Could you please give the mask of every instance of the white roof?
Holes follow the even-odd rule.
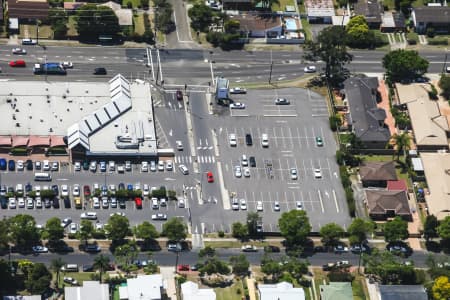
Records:
[[[102,300],[109,300],[109,293],[108,284],[101,284],[97,281],[84,281],[82,287],[65,287],[64,290],[65,297],[63,297],[67,300],[85,300],[89,299]]]
[[[131,100],[128,98],[124,96],[116,96],[113,100],[113,102],[117,109],[122,113],[126,111],[131,108]]]
[[[287,282],[282,282],[277,284],[262,284],[258,285],[258,288],[260,296],[260,300],[304,300],[305,298],[304,290],[301,288],[294,288],[292,284]]]
[[[82,120],[89,128],[91,133],[92,132],[95,131],[101,127],[101,125],[100,121],[96,118],[94,114],[91,114],[87,116]]]
[[[424,170],[421,158],[417,157],[415,157],[411,158],[411,159],[413,167],[413,170],[416,171],[424,171]]]
[[[114,106],[113,102],[111,102],[109,103],[103,107],[103,108],[107,113],[111,119],[113,119],[120,115],[120,111]]]
[[[163,286],[162,274],[155,274],[153,275],[138,275],[138,277],[133,279],[127,279],[128,295],[128,300],[152,300],[161,299],[161,289]]]
[[[74,124],[68,128],[68,146],[70,150],[79,144],[80,144],[87,149],[89,149],[89,142],[88,137],[89,131],[88,131],[86,126],[81,126],[80,128],[80,123],[76,123]]]
[[[100,121],[101,125],[105,125],[110,121],[111,121],[110,117],[107,115],[104,109],[104,107],[102,107],[94,113],[94,114],[99,121]]]
[[[189,281],[186,282],[182,284],[181,285],[181,289],[182,299],[185,300],[214,300],[216,299],[216,295],[214,290],[209,288],[203,289],[199,289],[197,284],[193,282]]]

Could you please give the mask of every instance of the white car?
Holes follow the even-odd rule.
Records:
[[[78,285],[78,281],[75,279],[71,277],[64,277],[63,280],[66,283],[68,283],[72,285],[76,286]]]
[[[32,248],[33,252],[38,253],[46,253],[48,252],[48,248],[43,246],[33,246]]]
[[[244,177],[248,177],[246,178],[250,177],[251,173],[250,172],[250,168],[246,167],[243,168],[243,173]]]
[[[23,193],[23,184],[17,184],[16,187],[16,193]]]
[[[69,69],[73,68],[73,63],[69,61],[65,61],[60,64],[62,65],[64,69]]]
[[[232,202],[231,204],[232,210],[239,210],[239,200],[235,198],[233,198],[231,202]]]
[[[51,170],[54,171],[58,171],[59,169],[59,163],[57,162],[52,162],[51,166]]]
[[[166,170],[168,171],[172,171],[173,169],[173,164],[172,160],[167,160],[166,163]]]
[[[36,196],[40,196],[41,190],[41,186],[37,185],[35,187],[34,185],[35,194]]]
[[[109,190],[111,195],[115,195],[116,193],[116,188],[115,184],[110,184],[108,187]]]
[[[153,161],[150,161],[150,171],[155,172],[157,171],[155,170],[157,170],[155,161],[151,160]]]
[[[19,171],[23,171],[24,169],[24,164],[23,160],[18,160],[16,164],[16,169]]]
[[[242,155],[241,161],[241,165],[244,166],[248,166],[248,159],[246,155],[244,155],[246,154]]]
[[[138,191],[136,190],[141,190],[141,188],[140,183],[135,183],[134,188],[134,190]]]
[[[176,142],[176,146],[178,151],[183,151],[184,147],[183,146],[182,141],[178,140]]]
[[[124,173],[125,171],[125,169],[123,165],[119,165],[117,168],[118,173]]]
[[[103,229],[104,225],[101,223],[95,223],[95,230],[97,230],[98,231]]]
[[[304,73],[315,73],[316,71],[316,67],[314,66],[306,66],[304,69]]]
[[[230,146],[234,147],[237,146],[237,141],[236,134],[232,134],[234,133],[230,134],[229,135],[229,142]]]
[[[115,216],[113,215],[117,215],[120,216],[125,217],[125,213],[121,212],[114,212],[110,214],[110,217]]]
[[[102,208],[107,209],[109,206],[108,198],[106,197],[102,197]]]
[[[166,214],[158,213],[157,214],[153,214],[151,218],[153,219],[151,220],[167,220],[167,216]]]
[[[144,198],[145,196],[149,196],[150,192],[149,186],[148,184],[144,184],[143,187],[143,194]]]
[[[319,168],[315,168],[314,171],[314,177],[317,178],[322,178],[322,176],[321,169]]]
[[[90,164],[90,168],[89,166],[90,171],[95,172],[96,172],[97,168],[97,162],[95,161],[91,161]]]
[[[277,201],[275,201],[274,204],[274,209],[273,207],[274,211],[278,211],[276,212],[280,211],[280,203]]]
[[[184,198],[179,197],[178,200],[178,207],[181,208],[185,208],[185,202]]]
[[[238,87],[234,87],[235,88],[231,88],[229,91],[230,94],[246,94],[247,92],[248,91],[244,88]]]
[[[263,205],[262,201],[257,201],[256,208],[257,211],[260,212],[258,211],[263,211]]]
[[[72,219],[70,218],[64,218],[61,222],[61,227],[65,228],[71,224],[72,223]]]
[[[22,38],[22,45],[36,45],[37,43],[37,41],[33,39],[28,38],[24,38],[23,40]]]
[[[113,208],[117,208],[117,203],[118,205],[117,199],[114,197],[112,197],[110,203],[111,207]]]
[[[239,178],[242,177],[242,171],[241,166],[235,166],[235,177]]]
[[[24,208],[25,206],[25,202],[24,198],[20,197],[18,199],[18,204],[19,208]]]
[[[73,196],[77,197],[80,196],[80,186],[77,184],[76,183],[73,187],[72,192]]]
[[[115,163],[114,161],[110,161],[108,162],[109,170],[110,171],[115,171]]]
[[[41,168],[45,171],[50,171],[50,164],[48,160],[44,160],[43,163],[43,167]]]
[[[229,105],[230,109],[245,109],[245,107],[246,107],[244,103],[239,102],[235,102],[233,103],[232,103]]]
[[[141,172],[148,172],[148,162],[146,161],[142,161],[141,164]]]
[[[83,219],[96,220],[97,218],[97,213],[95,212],[85,212],[87,213],[82,213],[80,216],[81,219]]]
[[[61,185],[61,196],[68,196],[69,194],[69,190],[68,185]]]
[[[240,209],[243,210],[247,210],[247,206],[246,201],[245,199],[241,199],[240,202]]]
[[[187,175],[189,174],[189,170],[185,165],[181,164],[179,165],[179,169],[183,175]]]
[[[13,48],[12,51],[13,54],[19,55],[23,55],[27,54],[27,51],[25,49],[21,48]]]
[[[27,198],[27,208],[29,209],[33,209],[34,207],[34,203],[32,198]]]
[[[35,201],[36,201],[36,208],[42,208],[42,201],[40,197],[37,197]]]
[[[158,171],[164,171],[164,166],[165,168],[164,164],[164,161],[160,160],[158,162]]]
[[[291,180],[297,180],[298,178],[298,173],[296,168],[291,168],[290,171],[290,176]]]
[[[74,223],[72,223],[71,225],[70,223],[69,232],[71,234],[76,234],[78,230],[78,224]]]
[[[9,197],[9,208],[11,209],[15,209],[16,207],[16,199],[11,197],[10,199]]]
[[[269,141],[268,134],[264,133],[261,136],[261,145],[264,149],[265,148],[269,147]]]
[[[98,197],[93,197],[93,206],[95,209],[99,209],[100,207],[100,201]]]
[[[296,201],[296,210],[303,210],[303,207],[301,201]]]
[[[132,166],[130,161],[125,161],[125,169],[126,171],[130,171],[132,170]]]
[[[290,101],[288,99],[284,98],[278,98],[276,99],[275,100],[275,104],[278,105],[289,105],[290,103]]]
[[[74,170],[77,171],[81,171],[81,162],[77,161],[78,162],[75,162],[74,166]]]

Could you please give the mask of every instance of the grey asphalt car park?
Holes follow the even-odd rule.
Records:
[[[244,102],[248,107],[244,110],[232,110],[229,116],[224,115],[216,120],[216,124],[220,155],[226,189],[237,198],[247,200],[247,211],[255,211],[257,202],[262,200],[263,206],[262,216],[265,231],[276,231],[278,219],[282,213],[296,208],[296,202],[301,201],[303,208],[307,211],[314,230],[329,222],[335,222],[346,227],[350,221],[344,193],[338,174],[338,167],[335,161],[336,144],[328,124],[327,106],[324,98],[308,90],[298,89],[282,89],[275,93],[265,90],[252,90],[246,95],[232,95],[240,102]],[[257,167],[250,167],[250,177],[236,177],[234,168],[241,165],[242,154],[255,157]],[[269,101],[272,105],[277,97],[284,97],[291,101],[289,105],[274,105],[268,110]],[[230,146],[228,138],[232,132],[237,135],[237,147]],[[269,138],[269,147],[263,148],[261,144],[261,136],[265,133]],[[292,180],[290,174],[291,167],[298,170],[298,179]],[[253,145],[247,146],[245,138],[245,134],[252,134]],[[321,168],[322,178],[315,178],[314,173],[315,168]],[[319,136],[323,138],[324,146],[318,146],[315,139]],[[241,220],[245,218],[247,212],[235,212]],[[274,210],[275,201],[280,203],[280,212]],[[234,114],[242,112],[248,114],[240,117]]]

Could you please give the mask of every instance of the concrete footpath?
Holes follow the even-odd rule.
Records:
[[[246,281],[248,289],[249,295],[250,300],[257,300],[256,293],[255,280],[252,278],[248,278],[247,276]]]
[[[164,282],[168,298],[168,299],[175,300],[177,299],[176,292],[175,276],[175,272],[174,267],[160,267],[160,272],[163,278],[163,282]]]

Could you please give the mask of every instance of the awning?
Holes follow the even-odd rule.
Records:
[[[30,136],[28,147],[32,147],[39,146],[48,147],[50,144],[50,137],[48,136]]]
[[[29,140],[29,136],[12,136],[12,147],[22,147],[20,146],[26,147],[28,144]]]
[[[11,136],[0,136],[0,146],[10,146],[12,145]]]
[[[51,147],[57,147],[66,146],[66,142],[65,144],[63,136],[51,136],[50,148]]]

